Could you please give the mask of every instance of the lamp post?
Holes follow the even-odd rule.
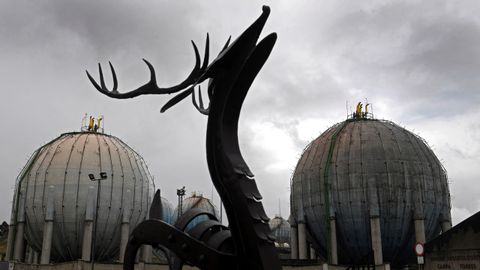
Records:
[[[90,180],[92,181],[96,181],[98,185],[97,192],[95,209],[95,219],[93,229],[93,240],[91,246],[90,263],[91,261],[91,269],[94,270],[94,263],[95,257],[94,259],[95,250],[96,232],[98,216],[99,206],[99,200],[100,192],[101,188],[100,181],[103,180],[107,179],[107,173],[105,172],[100,172],[100,178],[96,178],[94,174],[90,173],[91,174],[88,174]]]

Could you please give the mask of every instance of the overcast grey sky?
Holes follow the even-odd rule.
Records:
[[[113,100],[95,91],[85,75],[85,68],[97,76],[97,63],[107,64],[109,59],[116,66],[120,89],[132,89],[148,80],[148,71],[141,59],[146,58],[156,67],[159,86],[168,86],[183,80],[193,66],[194,58],[190,43],[192,38],[203,51],[206,32],[210,33],[212,54],[218,51],[231,33],[236,38],[260,13],[262,4],[270,4],[272,12],[263,34],[276,31],[279,38],[271,56],[252,87],[242,112],[240,130],[242,151],[256,178],[269,215],[277,214],[279,201],[283,216],[288,216],[290,176],[305,145],[330,126],[345,119],[347,102],[352,109],[356,102],[368,98],[377,117],[394,121],[426,139],[448,171],[452,198],[454,224],[480,210],[480,91],[480,48],[480,1],[264,1],[126,1],[46,1],[0,0],[0,112],[3,118],[0,158],[1,189],[0,196],[0,220],[9,220],[15,178],[34,150],[64,132],[79,131],[83,114],[104,115],[106,132],[121,138],[144,157],[162,192],[172,203],[176,202],[175,189],[186,184],[188,193],[197,191],[210,198],[212,189],[206,165],[204,147],[206,118],[198,113],[188,101],[176,106],[165,114],[160,114],[159,109],[169,98],[164,96],[150,96],[127,100]]]

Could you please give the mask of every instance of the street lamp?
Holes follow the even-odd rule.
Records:
[[[96,178],[94,174],[92,173],[88,174],[90,180],[93,181],[97,181],[98,185],[97,192],[96,200],[96,204],[95,219],[93,229],[93,238],[91,246],[91,255],[90,253],[91,269],[93,270],[94,268],[94,261],[96,234],[97,222],[98,218],[99,204],[99,200],[100,192],[101,188],[100,181],[103,180],[107,179],[107,173],[105,172],[100,172],[100,178]]]

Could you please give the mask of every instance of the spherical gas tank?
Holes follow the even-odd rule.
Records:
[[[275,242],[277,246],[285,247],[289,247],[290,243],[290,223],[286,220],[279,216],[275,217],[269,221],[269,226],[275,238]]]
[[[185,199],[182,202],[181,214],[185,213],[189,210],[193,208],[198,208],[206,211],[207,212],[213,214],[218,220],[219,215],[217,210],[213,203],[208,199],[200,195],[194,193],[192,196]],[[194,219],[190,222],[186,229],[187,231],[191,228],[203,221],[207,220],[209,218],[204,215],[200,215]],[[178,205],[174,212],[174,219],[177,220],[180,211]]]
[[[294,221],[306,224],[317,250],[327,259],[331,229],[330,220],[335,220],[339,259],[341,263],[358,263],[367,261],[372,259],[371,231],[370,222],[373,218],[379,218],[384,261],[403,265],[414,258],[413,248],[415,236],[414,219],[424,219],[426,241],[438,235],[441,229],[441,222],[450,219],[450,198],[446,172],[438,159],[422,138],[391,122],[372,119],[350,119],[331,127],[308,145],[299,160],[292,178],[291,208]]]
[[[174,209],[173,205],[166,199],[167,198],[161,197],[162,209],[163,213],[162,220],[168,223],[169,224],[173,225],[175,220],[174,217]]]
[[[27,242],[34,250],[41,251],[44,223],[48,210],[49,197],[53,197],[53,235],[51,257],[53,262],[76,260],[81,258],[85,222],[89,220],[97,224],[94,239],[95,261],[112,261],[118,258],[122,222],[130,222],[130,230],[146,218],[154,194],[154,182],[142,157],[117,137],[95,132],[73,132],[64,134],[38,149],[27,164],[17,179],[16,198],[14,214],[17,215],[17,221],[24,218],[25,222],[25,235]]]

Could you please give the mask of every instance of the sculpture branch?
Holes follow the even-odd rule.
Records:
[[[101,64],[98,64],[99,68],[100,86],[97,82],[90,74],[88,71],[86,71],[88,78],[97,90],[103,94],[113,98],[122,99],[133,98],[141,95],[154,94],[168,94],[175,93],[191,86],[197,83],[200,76],[203,75],[208,65],[209,57],[209,35],[207,34],[204,57],[202,66],[200,66],[201,62],[200,56],[196,45],[192,40],[192,43],[195,55],[195,65],[191,72],[184,81],[177,85],[165,88],[159,88],[157,85],[155,70],[151,63],[144,59],[143,60],[149,68],[150,74],[150,80],[146,83],[136,89],[126,92],[120,93],[117,88],[118,84],[116,74],[112,64],[109,62],[114,85],[112,90],[109,90],[106,86],[103,75]]]

